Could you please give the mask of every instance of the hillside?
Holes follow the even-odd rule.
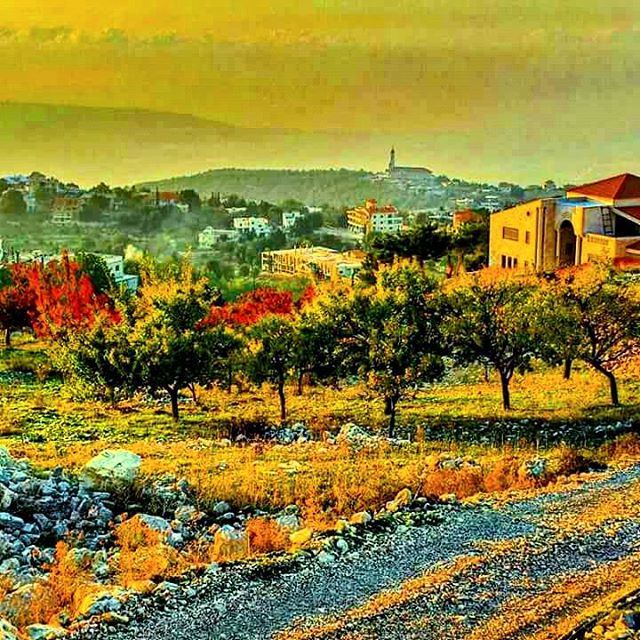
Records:
[[[372,174],[364,171],[340,170],[258,170],[223,169],[208,171],[189,176],[177,177],[141,185],[146,187],[177,191],[184,189],[194,189],[205,195],[215,191],[224,194],[238,194],[250,199],[280,202],[289,199],[299,200],[309,205],[329,205],[337,207],[362,201],[367,198],[375,198],[381,202],[392,202],[402,207],[413,206],[423,206],[428,202],[424,196],[417,196],[390,184],[370,181]]]

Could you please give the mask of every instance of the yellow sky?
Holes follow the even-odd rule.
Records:
[[[640,3],[618,0],[371,0],[153,0],[146,2],[117,0],[101,3],[89,0],[3,0],[0,15],[0,101],[135,108],[184,113],[245,126],[315,130],[340,129],[373,132],[468,134],[470,151],[477,152],[487,129],[498,128],[519,137],[537,117],[549,135],[569,145],[579,129],[584,136],[595,128],[610,127],[614,136],[622,121],[634,119],[640,90]]]

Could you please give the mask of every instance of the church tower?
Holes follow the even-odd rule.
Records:
[[[394,170],[396,165],[395,164],[395,150],[392,146],[390,153],[390,156],[388,168],[388,172],[391,174]]]

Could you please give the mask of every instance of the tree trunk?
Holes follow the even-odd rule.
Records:
[[[501,387],[502,391],[503,409],[506,410],[511,410],[510,393],[509,384],[510,380],[510,376],[505,373],[501,372],[500,373]]]
[[[4,339],[6,348],[10,348],[11,344],[11,329],[6,329]]]
[[[280,381],[278,384],[278,394],[280,406],[280,417],[282,423],[286,420],[286,402],[284,388],[284,381]]]
[[[395,433],[396,423],[396,417],[397,401],[393,398],[387,398],[386,401],[389,418],[388,433],[388,437],[393,438]]]
[[[489,365],[485,363],[483,366],[484,379],[485,383],[488,383],[490,379],[489,374]]]
[[[179,392],[178,388],[166,388],[170,396],[171,403],[172,417],[175,422],[179,422],[179,409],[178,396]]]
[[[303,387],[304,371],[300,371],[298,375],[297,382],[297,395],[302,397],[303,393]]]
[[[570,358],[566,358],[564,361],[564,369],[563,378],[568,381],[571,377],[572,368],[572,364],[573,360]]]
[[[593,364],[594,368],[601,373],[607,378],[609,382],[611,402],[613,406],[618,406],[620,405],[618,392],[617,381],[614,374],[610,371],[600,365]]]
[[[192,383],[192,384],[187,385],[191,393],[192,397],[192,399],[195,405],[198,405],[198,398],[197,394],[196,385]]]

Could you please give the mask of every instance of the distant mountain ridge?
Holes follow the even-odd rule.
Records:
[[[336,153],[339,138],[346,142],[346,151],[357,147],[349,143],[349,135],[329,132],[311,133],[280,129],[244,128],[186,114],[176,114],[133,109],[118,109],[0,102],[0,174],[27,173],[37,170],[88,186],[104,181],[114,184],[130,184],[171,175],[189,174],[201,171],[203,167],[239,166],[243,167],[332,166],[331,158],[345,158],[345,154]],[[357,160],[359,153],[353,153],[351,157]]]
[[[487,123],[481,138],[470,139],[464,127],[457,129],[393,133],[387,132],[304,131],[244,127],[186,114],[167,113],[148,110],[0,102],[0,174],[27,173],[36,170],[89,187],[102,181],[117,185],[163,180],[168,176],[187,176],[202,172],[204,168],[241,167],[252,169],[278,169],[286,167],[301,169],[326,169],[343,167],[378,171],[386,168],[390,147],[396,146],[398,165],[426,166],[441,174],[463,176],[470,181],[489,182],[508,181],[521,184],[540,183],[551,177],[558,182],[585,182],[625,172],[640,173],[638,133],[634,121],[619,124],[620,135],[613,137],[595,126],[587,135],[571,136],[571,142],[551,136],[537,121],[522,123]]]

